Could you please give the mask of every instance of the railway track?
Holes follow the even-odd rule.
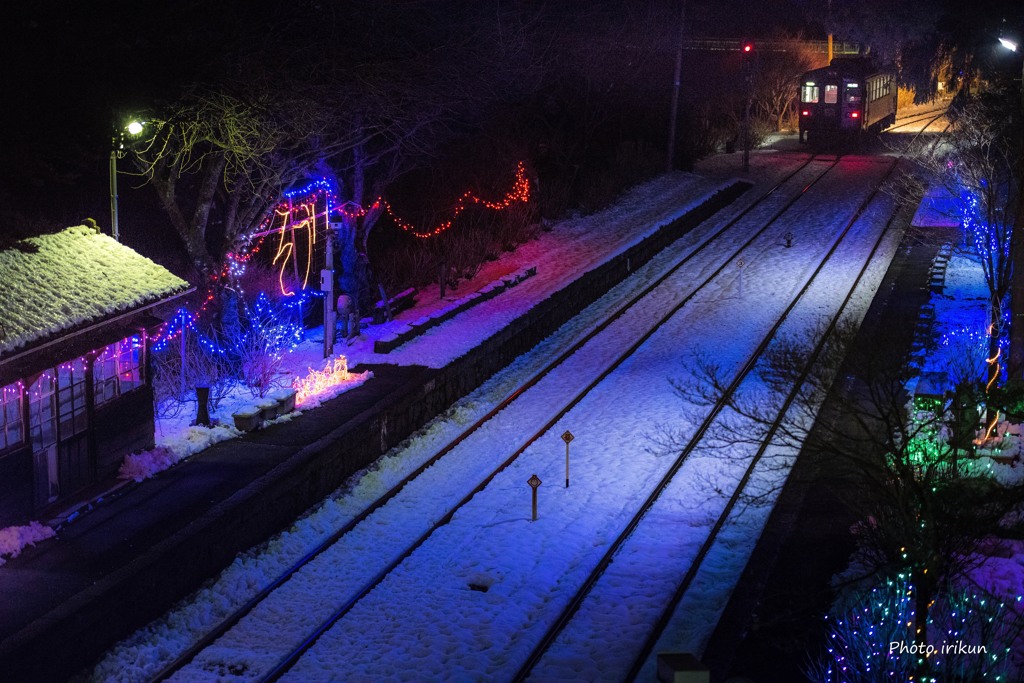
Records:
[[[831,339],[851,300],[883,243],[898,211],[896,207],[878,236],[853,282],[805,361],[795,382],[780,405],[779,412],[761,440],[704,541],[634,657],[624,680],[649,680],[654,674],[649,667],[654,648],[698,575],[703,564],[739,502],[749,481],[774,441],[790,409],[798,397],[804,383]],[[531,652],[512,680],[526,681],[569,624],[642,521],[658,501],[696,445],[692,439],[681,452],[676,461],[633,517]],[[723,397],[697,429],[695,437],[705,433],[745,377],[753,370],[756,358],[767,346],[785,318],[811,285],[812,276],[773,329],[725,389]],[[875,186],[846,225],[842,234],[816,270],[816,275],[835,251],[844,235],[849,231],[899,163],[902,156],[895,159],[883,177]],[[929,119],[918,135],[943,114]],[[649,675],[641,679],[641,672]]]
[[[692,250],[642,291],[618,308],[594,329],[512,392],[496,406],[357,516],[298,561],[226,618],[156,675],[152,680],[166,680],[182,669],[200,652],[237,624],[268,596],[340,539],[399,494],[406,486],[472,435],[587,343],[670,278],[689,262],[728,232],[730,228],[792,181],[817,158],[809,157],[806,161]],[[786,200],[758,230],[719,265],[715,271],[678,303],[674,310],[678,310],[726,268],[731,261],[765,231],[812,187],[839,163],[839,157],[827,161],[827,167]],[[397,561],[396,565],[478,491],[541,434],[541,430],[469,494]],[[328,621],[332,624],[387,574],[390,567],[359,591],[357,597],[346,602]],[[560,413],[566,412],[581,399],[585,391]],[[652,334],[653,330],[633,345],[638,346]],[[269,676],[263,680],[275,680],[277,673]],[[285,670],[279,666],[274,669],[279,672]],[[308,639],[307,647],[316,640]],[[599,383],[599,379],[591,383],[591,387]]]
[[[599,377],[593,381],[566,406],[544,425],[519,449],[488,476],[476,489],[457,504],[454,509],[437,523],[400,557],[379,574],[376,579],[342,605],[296,648],[279,662],[269,673],[261,673],[259,680],[275,681],[289,673],[303,655],[313,650],[322,636],[343,618],[368,593],[392,574],[418,548],[441,527],[449,523],[457,510],[461,508],[486,488],[499,473],[514,462],[531,443],[547,432],[574,406],[596,386],[634,354],[640,346],[650,338],[656,330],[677,314],[692,297],[692,294],[678,303],[646,334],[605,368]],[[775,333],[815,279],[850,229],[848,225],[840,236],[833,241],[828,253],[807,280],[800,293],[790,302],[785,311],[749,359],[740,374],[746,376]],[[719,276],[724,269],[733,262],[727,261],[721,265],[700,285],[701,289]],[[678,461],[680,467],[692,449],[692,445]],[[694,445],[706,430],[702,429],[693,438]],[[528,667],[516,677],[520,678],[530,671]],[[309,672],[295,672],[300,679]],[[889,165],[888,173],[896,162]],[[540,652],[547,648],[542,644]],[[737,259],[738,250],[732,257]],[[857,220],[851,219],[850,226]]]
[[[695,431],[693,436],[617,538],[611,544],[594,569],[531,652],[514,677],[514,681],[526,681],[545,655],[563,632],[645,517],[657,503],[734,393],[750,373],[789,315],[804,296],[824,267],[898,163],[897,158],[850,219],[825,256],[769,332],[726,387],[721,398]],[[882,243],[894,217],[894,212],[874,243],[870,253],[802,368],[801,373],[786,397],[776,418],[753,455],[680,582],[633,660],[625,680],[637,680],[659,637],[692,584],[719,535],[739,502],[748,483],[779,430],[788,411],[798,396],[804,382],[820,356]]]
[[[928,121],[918,133],[919,134],[925,130],[933,123],[940,118],[946,115],[947,107],[943,107],[940,109],[932,110],[916,114],[884,130],[883,133],[891,133],[904,128],[919,124],[923,121]]]

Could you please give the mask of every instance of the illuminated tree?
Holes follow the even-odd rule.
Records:
[[[350,137],[328,137],[334,122],[313,94],[294,92],[284,101],[270,83],[255,81],[237,89],[224,86],[194,86],[163,113],[147,121],[144,138],[134,151],[142,177],[155,188],[165,212],[200,274],[213,274],[226,252],[236,246],[243,237],[267,217],[285,186],[308,175],[326,153],[352,143]]]
[[[780,34],[772,38],[771,48],[760,50],[759,64],[754,82],[754,102],[759,111],[772,122],[776,131],[782,130],[786,117],[792,114],[794,102],[797,96],[800,79],[803,74],[818,65],[816,56],[802,39]]]
[[[903,175],[901,183],[893,186],[898,199],[917,199],[930,187],[942,188],[952,199],[952,216],[964,226],[966,242],[972,247],[982,266],[989,293],[989,356],[994,362],[990,363],[985,386],[992,387],[999,383],[1002,360],[999,341],[1004,332],[1011,278],[1010,246],[1014,220],[1020,204],[1019,187],[1015,179],[1019,147],[1014,144],[1006,98],[991,95],[967,101],[961,108],[951,111],[949,128],[936,139],[920,137],[905,150],[923,172]],[[1024,349],[1011,344],[1011,377],[1020,375],[1020,358]],[[1019,323],[1014,316],[1012,324]]]

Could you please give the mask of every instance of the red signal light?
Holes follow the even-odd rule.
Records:
[[[743,45],[743,51],[744,53],[748,53],[752,52],[754,46],[750,43],[746,43],[744,44]]]

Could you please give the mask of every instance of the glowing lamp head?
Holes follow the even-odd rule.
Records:
[[[1002,46],[1007,49],[1014,52],[1018,51],[1018,44],[1016,41],[1003,37],[999,37],[999,41]]]
[[[138,135],[143,131],[144,127],[143,123],[137,120],[131,120],[126,127],[127,132],[132,135]]]

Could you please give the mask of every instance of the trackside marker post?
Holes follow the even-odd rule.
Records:
[[[535,473],[533,474],[527,482],[530,486],[532,490],[532,521],[537,521],[537,490],[542,482]]]
[[[566,464],[565,487],[569,488],[569,444],[574,439],[574,435],[568,430],[562,434],[561,438],[565,442],[566,450]]]

